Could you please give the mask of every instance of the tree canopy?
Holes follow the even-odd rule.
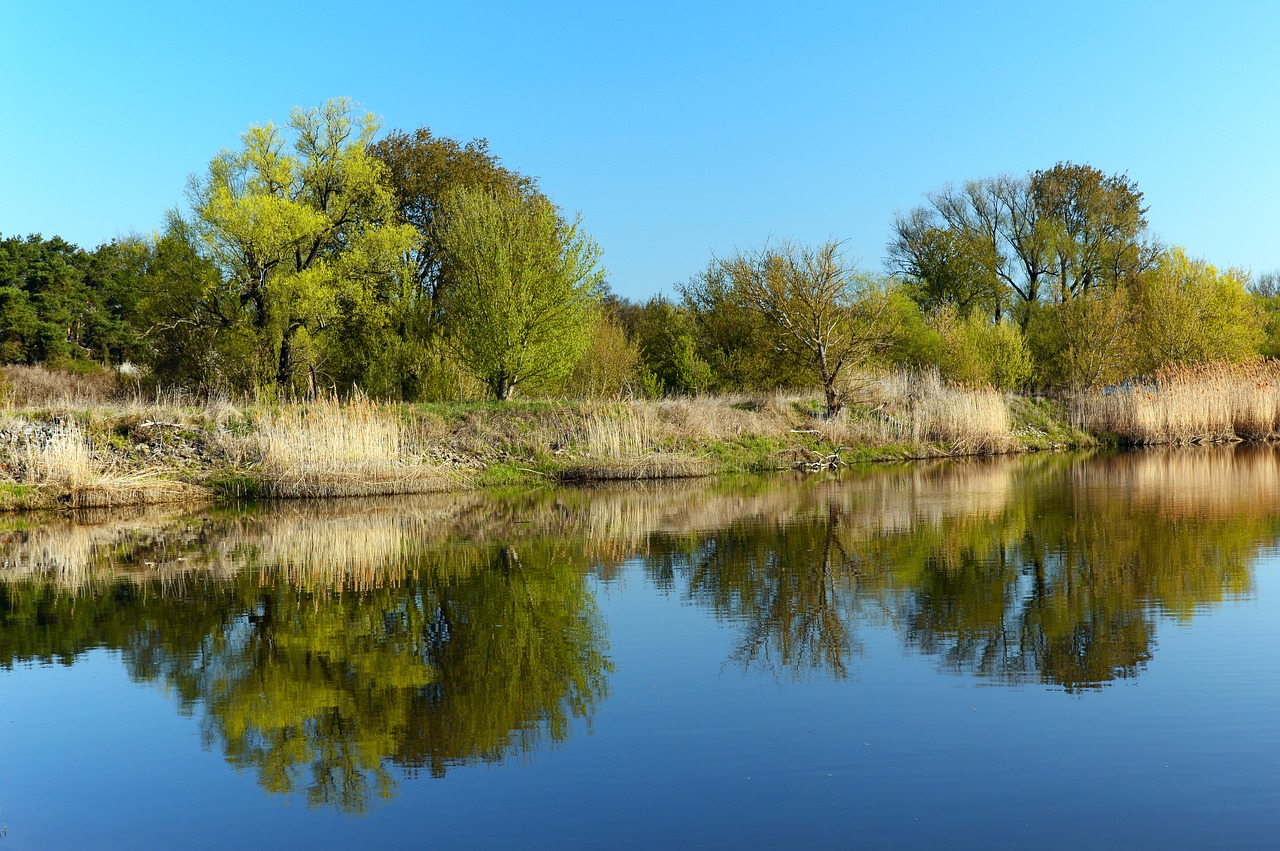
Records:
[[[366,310],[373,311],[375,327],[386,324],[381,313],[399,303],[410,278],[403,259],[416,239],[412,228],[398,223],[383,164],[367,151],[379,126],[372,114],[356,115],[350,101],[340,98],[313,110],[294,109],[286,129],[270,124],[252,126],[242,137],[242,147],[236,151],[225,150],[212,160],[204,177],[192,179],[188,191],[194,234],[201,251],[222,270],[222,285],[230,290],[255,338],[256,381],[288,394],[304,385],[314,392],[326,365],[325,334],[339,317]]]
[[[517,387],[553,388],[568,375],[588,345],[604,282],[598,245],[581,229],[581,221],[566,222],[546,199],[507,192],[492,193],[462,188],[454,190],[446,201],[443,246],[455,279],[445,306],[449,330],[461,360],[484,382],[496,400],[506,400]]]

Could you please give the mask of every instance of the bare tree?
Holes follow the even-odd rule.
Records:
[[[838,241],[830,240],[817,247],[785,242],[718,262],[745,305],[764,316],[779,332],[776,345],[812,369],[823,385],[828,417],[837,414],[845,401],[839,383],[841,373],[849,364],[864,362],[889,345],[885,321],[887,298],[885,292],[844,258]]]

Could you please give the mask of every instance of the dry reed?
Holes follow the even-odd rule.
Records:
[[[425,463],[404,444],[401,425],[392,410],[361,399],[343,403],[331,398],[306,405],[296,404],[258,416],[255,429],[245,440],[268,495],[280,497],[322,497],[424,492],[457,484],[447,469]]]
[[[1280,418],[1280,364],[1275,361],[1258,361],[1241,364],[1219,363],[1163,369],[1149,382],[1083,392],[1072,400],[1073,417],[1079,426],[1094,433],[1112,433],[1124,442],[1137,444],[1190,443],[1269,439],[1275,436]]]
[[[898,370],[882,374],[874,381],[865,382],[874,404],[872,423],[877,424],[881,440],[923,444],[942,444],[949,454],[984,454],[1010,451],[1016,444],[1011,434],[1011,419],[1004,397],[990,388],[960,388],[944,383],[936,370]]]
[[[89,483],[97,477],[88,442],[80,428],[72,422],[55,425],[44,440],[28,444],[26,448],[25,479],[31,483],[64,488],[77,488]]]

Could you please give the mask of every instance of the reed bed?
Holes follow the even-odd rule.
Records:
[[[362,399],[344,403],[332,398],[304,405],[296,404],[259,416],[253,431],[244,441],[267,495],[284,498],[351,496],[424,492],[443,489],[456,483],[454,474],[442,467],[427,463],[404,442],[402,425],[392,410]]]
[[[164,478],[155,470],[118,470],[94,451],[90,441],[80,426],[73,422],[58,422],[32,434],[30,440],[19,450],[18,481],[57,494],[59,502],[63,507],[86,508],[157,504],[200,500],[207,497],[207,491],[195,485]]]
[[[682,444],[690,443],[690,436],[672,421],[671,412],[681,409],[640,402],[629,402],[584,410],[579,425],[565,442],[563,450],[570,455],[557,474],[558,478],[569,481],[596,480],[631,480],[677,478],[706,475],[713,471],[709,463],[684,451]]]
[[[1005,396],[989,388],[961,388],[944,383],[936,370],[894,370],[874,377],[862,382],[871,405],[871,414],[859,423],[848,423],[844,429],[827,428],[828,439],[835,441],[852,441],[875,444],[893,442],[919,445],[940,444],[948,454],[991,454],[1010,451],[1018,446],[1011,432],[1011,418]]]
[[[1257,361],[1241,364],[1219,363],[1164,369],[1148,381],[1080,393],[1072,399],[1073,417],[1080,427],[1093,433],[1109,433],[1130,444],[1184,444],[1238,440],[1262,440],[1275,438],[1280,420],[1280,362]]]
[[[25,460],[24,479],[31,483],[72,489],[84,486],[97,478],[98,472],[92,458],[89,444],[82,430],[75,423],[62,423],[53,427],[43,441],[29,443],[25,448]]]

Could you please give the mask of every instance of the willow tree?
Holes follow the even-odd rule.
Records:
[[[568,223],[545,198],[509,192],[486,192],[462,188],[450,193],[445,204],[446,223],[441,240],[455,279],[443,308],[449,333],[460,360],[484,382],[496,400],[507,400],[518,387],[554,387],[568,376],[591,341],[604,283],[597,244],[581,230],[580,219]]]
[[[304,375],[313,388],[325,354],[322,337],[336,319],[354,313],[378,312],[395,303],[410,274],[404,259],[416,236],[412,228],[398,224],[393,196],[386,184],[386,167],[367,151],[379,124],[372,114],[356,115],[349,99],[336,99],[315,110],[294,109],[285,128],[256,124],[244,132],[240,151],[224,150],[212,160],[204,177],[191,179],[188,190],[194,229],[203,252],[216,263],[239,311],[222,319],[229,325],[244,323],[251,328],[256,341],[256,382],[289,393]],[[365,341],[331,340],[330,345],[358,348]]]
[[[846,367],[864,363],[887,348],[890,339],[885,326],[888,300],[885,293],[843,257],[838,241],[831,240],[817,247],[786,242],[721,261],[722,268],[744,303],[778,329],[775,345],[813,373],[823,387],[828,416],[835,416],[843,406],[844,398],[840,382]]]

